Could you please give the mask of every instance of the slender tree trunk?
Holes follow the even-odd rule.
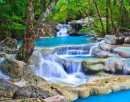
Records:
[[[97,11],[101,24],[103,33],[103,36],[105,36],[105,31],[101,17],[100,13],[98,12],[100,12],[95,1],[96,0],[93,0],[93,1],[95,5],[95,7]]]
[[[33,26],[34,16],[34,10],[32,2],[32,0],[28,0],[27,9],[27,21],[26,36],[25,34],[24,39],[22,45],[20,47],[18,53],[17,51],[16,59],[19,60],[23,61],[28,64],[30,64],[31,61],[30,61],[33,51],[34,51],[35,43],[38,38],[41,31],[41,29],[44,25],[45,21],[45,17],[47,17],[50,13],[51,11],[58,1],[59,0],[50,0],[49,4],[46,6],[42,12],[41,17],[40,15],[38,22],[37,20],[37,25],[34,27],[33,28],[34,24]]]
[[[109,20],[108,7],[108,0],[106,0],[106,34],[109,34]]]
[[[115,34],[114,26],[113,17],[113,11],[111,5],[111,0],[108,0],[110,8],[111,16],[112,29],[112,33]]]
[[[129,18],[128,22],[130,26],[130,0],[129,1],[129,8],[128,15],[129,13],[128,18],[129,16],[128,20]]]
[[[88,0],[88,11],[87,9],[88,17],[88,21],[89,19],[89,10],[90,6],[89,8],[90,4],[90,0]]]
[[[120,27],[121,20],[122,14],[123,2],[123,0],[121,0],[121,2],[120,13],[118,21],[118,24],[116,34],[118,34]]]

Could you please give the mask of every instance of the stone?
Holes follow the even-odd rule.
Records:
[[[26,66],[26,62],[25,64],[24,62],[13,59],[8,59],[4,60],[0,66],[1,71],[6,74],[13,78],[19,78],[24,77],[22,78],[27,78],[31,77],[34,73],[34,69],[31,67],[27,65]]]
[[[82,68],[83,71],[87,74],[95,74],[101,71],[104,71],[105,69],[105,60],[107,59],[93,59],[89,60],[85,60],[81,62]]]
[[[92,37],[88,39],[85,40],[92,40],[96,41],[98,39],[96,37]]]
[[[16,49],[17,47],[17,41],[18,40],[14,39],[7,37],[7,38],[0,42],[2,44],[5,46],[7,46],[12,49]]]
[[[57,35],[57,31],[58,31],[57,27],[58,23],[56,20],[50,20],[44,23],[44,28],[42,25],[41,28],[42,33],[40,33],[40,37],[56,37]]]
[[[108,71],[112,72],[113,73],[122,74],[123,75],[124,74],[125,62],[124,64],[125,61],[126,60],[120,57],[109,57],[111,58],[107,58],[107,60],[105,62],[105,70]]]
[[[93,53],[94,57],[101,58],[105,58],[109,57],[109,56],[111,53],[107,51],[104,51],[98,48],[99,47],[94,47],[96,48],[93,48]]]
[[[58,95],[56,96],[51,97],[44,99],[42,99],[41,102],[67,102],[67,100],[65,96],[62,96]]]
[[[55,48],[45,48],[47,49],[43,49],[39,51],[42,55],[43,57],[48,55],[53,54],[57,51],[56,50]]]
[[[29,86],[21,87],[17,90],[15,91],[14,96],[15,99],[30,98],[38,98],[42,99],[47,98],[49,97],[58,95],[58,94],[50,90],[40,87],[39,87],[36,85],[27,85]]]
[[[103,43],[99,43],[99,48],[102,50],[112,52],[112,50],[113,50],[111,45],[109,44]]]
[[[125,45],[126,44],[130,44],[130,37],[126,37],[124,40]]]
[[[20,88],[20,87],[2,78],[0,78],[0,97],[5,97],[12,98],[13,96],[13,95],[18,88]]]
[[[124,42],[124,37],[119,37],[118,39],[118,43],[121,44],[125,43]]]
[[[130,58],[130,47],[117,47],[114,49],[114,53],[116,53],[120,55],[121,57],[126,58]]]
[[[6,53],[5,52],[1,52],[0,55],[0,57],[5,57],[6,55]]]
[[[114,35],[106,35],[105,38],[105,43],[109,44],[113,43],[113,41],[116,36]]]
[[[26,83],[26,85],[34,84],[38,86],[41,86],[47,83],[48,83],[44,78],[34,75],[32,77],[28,78],[25,79]]]

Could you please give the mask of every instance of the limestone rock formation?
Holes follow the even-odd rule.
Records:
[[[8,59],[4,60],[0,66],[0,68],[2,71],[4,73],[8,75],[13,78],[22,78],[20,77],[26,78],[31,77],[34,73],[34,72],[33,68],[25,64],[24,62],[13,59]]]

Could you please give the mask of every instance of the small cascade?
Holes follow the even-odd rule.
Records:
[[[57,32],[57,36],[68,36],[67,32],[69,25],[58,25],[58,29],[61,31]]]
[[[68,74],[72,74],[77,73],[81,71],[81,62],[77,62],[69,61],[67,59],[66,64],[66,71]]]
[[[90,48],[89,47],[86,49],[85,50],[84,46],[80,46],[82,47],[64,47],[58,48],[56,53],[58,54],[56,55],[84,55],[89,53]]]
[[[9,79],[10,77],[2,73],[0,69],[0,77],[2,78]],[[1,64],[1,63],[6,59],[2,58],[0,61],[0,66]]]
[[[95,45],[90,48],[89,54],[86,55],[89,56],[93,56],[93,50],[96,46],[97,48],[100,43],[104,43],[104,40],[100,41],[102,42],[95,43]]]
[[[40,68],[36,68],[36,75],[43,77],[50,77],[63,78],[67,78],[67,74],[61,66],[56,62],[52,59],[50,58],[52,60],[46,60],[43,58],[41,52],[39,55],[41,59]]]

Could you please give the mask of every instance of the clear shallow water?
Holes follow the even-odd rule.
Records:
[[[57,46],[70,45],[79,45],[92,43],[96,43],[96,41],[91,41],[85,40],[91,37],[81,36],[58,36],[60,37],[46,38],[41,38],[36,41],[36,46],[41,47],[53,47]],[[21,45],[22,43],[22,41],[20,41],[19,40],[18,45]]]
[[[90,96],[86,98],[79,99],[72,102],[130,102],[130,90],[125,90],[127,91],[122,91],[111,93],[106,95],[98,96]]]

